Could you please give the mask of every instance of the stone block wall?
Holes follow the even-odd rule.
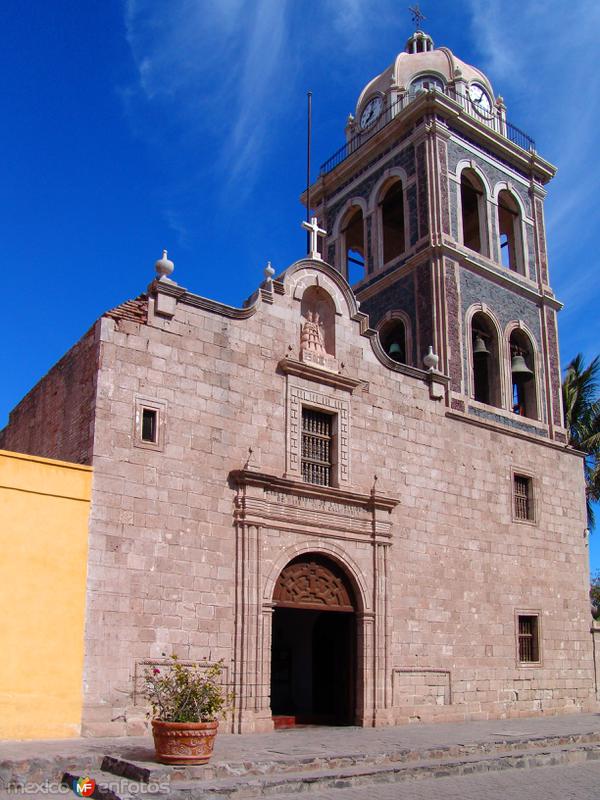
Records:
[[[450,396],[436,400],[425,374],[382,363],[366,319],[339,273],[322,263],[306,261],[292,266],[274,291],[258,293],[255,304],[238,312],[174,288],[173,313],[158,313],[152,295],[147,318],[104,317],[37,386],[15,411],[3,439],[13,447],[89,460],[94,466],[86,609],[83,732],[98,735],[139,733],[145,729],[145,710],[134,693],[142,665],[175,653],[191,661],[224,659],[227,679],[238,697],[230,721],[232,730],[267,730],[270,726],[270,636],[275,580],[287,562],[301,553],[321,553],[341,564],[357,589],[357,723],[367,725],[419,720],[479,718],[590,709],[596,701],[589,608],[582,463],[579,457],[549,440],[450,413]],[[332,489],[306,486],[292,469],[290,413],[297,400],[346,415],[337,433],[337,478]],[[335,370],[307,369],[299,358],[302,292],[316,284],[330,295],[335,308]],[[520,612],[540,615],[541,660],[534,665],[517,662],[516,618]],[[520,523],[513,519],[513,471],[531,476],[534,488],[535,520]],[[158,410],[161,437],[151,448],[140,439],[139,410],[146,404]]]
[[[0,448],[55,459],[90,465],[92,459],[94,404],[98,363],[98,328],[95,324],[49,371],[10,413],[8,426],[0,433]]]
[[[422,719],[478,718],[590,708],[595,700],[589,613],[581,459],[562,448],[449,416],[446,402],[432,400],[425,380],[381,364],[343,282],[328,268],[311,261],[289,270],[283,290],[237,319],[183,298],[171,319],[154,315],[152,299],[148,324],[104,320],[97,400],[87,622],[85,731],[99,735],[141,731],[144,715],[130,698],[138,662],[172,652],[191,660],[224,658],[238,697],[232,729],[257,730],[269,728],[270,620],[274,580],[290,558],[307,551],[328,554],[344,566],[359,589],[361,725]],[[322,500],[307,497],[303,482],[286,478],[289,400],[292,387],[349,406],[348,481]],[[297,357],[300,337],[300,297],[294,294],[301,281],[318,281],[336,303],[336,358],[355,388],[332,385],[328,377],[281,371],[281,359]],[[158,402],[164,410],[164,447],[151,451],[136,443],[135,408],[140,399]],[[540,613],[542,658],[539,664],[522,666],[517,661],[515,617],[519,611]],[[520,524],[512,519],[512,469],[534,476],[536,522]],[[270,488],[243,489],[230,479],[234,470],[245,470],[273,484]],[[398,503],[370,518],[369,501],[373,491]]]

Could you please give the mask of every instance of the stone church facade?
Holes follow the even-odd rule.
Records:
[[[146,293],[106,313],[17,406],[0,438],[2,448],[91,465],[94,472],[90,522],[82,731],[95,736],[141,732],[145,711],[137,692],[142,670],[173,652],[189,662],[224,660],[226,680],[236,695],[227,725],[235,732],[270,730],[276,724],[299,722],[374,725],[568,712],[596,708],[582,459],[567,448],[562,416],[556,314],[560,307],[549,285],[543,216],[544,186],[555,173],[526,136],[506,121],[506,109],[485,76],[418,31],[391,67],[366,86],[346,127],[346,145],[325,165],[309,193],[315,213],[311,253],[275,277],[270,269],[255,295],[238,309],[192,294],[170,277],[173,265],[164,255]]]

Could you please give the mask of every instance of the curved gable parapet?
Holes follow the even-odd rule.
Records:
[[[364,317],[366,321],[368,316],[359,311],[359,305],[350,286],[340,272],[324,261],[306,258],[297,261],[284,272],[281,278],[286,289],[296,299],[300,301],[305,290],[310,286],[318,286],[326,290],[330,295],[335,306],[336,315],[342,315],[346,308],[349,318],[359,320]]]
[[[254,315],[262,298],[260,288],[256,291],[242,307],[236,307],[192,293],[172,281],[164,281],[154,280],[148,287],[148,295],[156,300],[158,296],[173,298],[176,303],[181,303],[230,318],[237,319],[246,319]]]
[[[391,371],[401,373],[425,381],[429,381],[429,371],[410,365],[397,362],[390,357],[385,351],[381,342],[378,331],[369,327],[363,334],[369,338],[372,350],[375,356],[380,363]],[[445,380],[445,376],[441,373],[437,373],[440,379]]]
[[[370,327],[368,315],[359,310],[359,305],[350,286],[342,275],[327,263],[306,258],[298,261],[291,265],[279,278],[293,297],[300,302],[306,289],[312,286],[319,286],[329,293],[334,303],[337,315],[342,315],[346,307],[349,318],[360,323],[360,335],[368,338],[374,355],[381,364],[390,370],[426,381],[430,380],[429,371],[413,366],[399,363],[390,358],[384,350],[377,330]],[[445,377],[439,372],[440,380]]]

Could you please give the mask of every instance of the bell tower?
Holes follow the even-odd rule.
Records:
[[[421,368],[430,345],[439,357],[439,370],[449,377],[448,404],[452,413],[470,415],[493,425],[508,425],[524,433],[564,440],[556,317],[560,305],[549,286],[543,206],[546,186],[556,169],[536,152],[534,139],[508,121],[504,102],[481,71],[457,58],[447,47],[436,48],[430,35],[417,29],[390,66],[367,83],[345,125],[345,144],[323,164],[309,196],[319,224],[326,232],[322,257],[346,277],[375,329],[394,369]]]

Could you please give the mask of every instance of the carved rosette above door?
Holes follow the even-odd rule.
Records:
[[[375,493],[361,494],[339,488],[318,486],[246,469],[230,473],[230,482],[237,487],[234,512],[237,542],[236,553],[235,654],[234,658],[235,730],[241,732],[272,729],[270,694],[272,611],[278,605],[356,612],[357,670],[356,723],[367,726],[389,722],[392,693],[390,657],[391,627],[387,552],[392,543],[391,513],[399,501]]]
[[[331,561],[314,557],[292,561],[283,569],[278,578],[273,596],[274,603],[278,606],[292,608],[349,612],[355,611],[352,588],[342,570],[335,568]]]

